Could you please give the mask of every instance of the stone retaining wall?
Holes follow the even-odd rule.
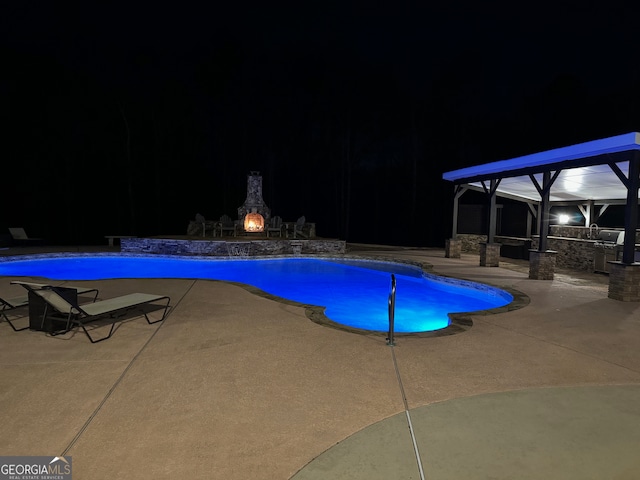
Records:
[[[128,253],[157,254],[170,255],[217,256],[231,257],[314,254],[344,254],[346,250],[346,242],[341,240],[321,239],[304,240],[300,239],[258,239],[254,240],[242,239],[235,241],[231,239],[227,240],[211,240],[156,238],[123,238],[121,242],[121,251]]]

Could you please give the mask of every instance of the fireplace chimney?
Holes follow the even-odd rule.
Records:
[[[264,225],[268,224],[270,217],[270,210],[266,205],[262,197],[262,177],[258,171],[251,171],[247,178],[247,196],[243,205],[238,208],[238,212],[239,224],[244,226],[250,224],[244,220],[248,214],[258,214],[262,216],[264,220]],[[251,225],[255,225],[252,221]]]

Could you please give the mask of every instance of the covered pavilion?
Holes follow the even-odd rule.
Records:
[[[621,259],[611,262],[609,286],[609,297],[624,301],[640,301],[640,263],[635,262],[636,236],[638,221],[638,193],[640,185],[640,133],[634,132],[607,138],[456,170],[443,173],[443,179],[454,182],[453,236],[447,241],[446,256],[459,257],[460,247],[457,239],[458,203],[461,196],[470,189],[481,191],[486,194],[489,209],[487,242],[481,245],[481,266],[491,266],[496,264],[500,251],[500,244],[494,242],[496,231],[496,197],[506,197],[524,202],[529,205],[529,216],[537,218],[539,236],[538,249],[531,251],[529,276],[533,279],[552,279],[555,266],[555,252],[548,249],[547,240],[550,222],[550,207],[558,205],[577,205],[584,217],[587,228],[611,204],[625,205],[624,222],[624,242]]]

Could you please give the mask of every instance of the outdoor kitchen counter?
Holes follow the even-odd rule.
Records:
[[[600,239],[587,239],[556,236],[550,236],[546,238],[548,242],[547,248],[557,252],[556,259],[556,265],[563,267],[594,272],[608,272],[608,261],[618,260],[617,256],[620,248],[611,243],[605,247]],[[532,236],[532,249],[537,249],[539,244],[539,236]],[[640,245],[636,244],[636,252],[640,247]]]
[[[598,240],[556,236],[547,236],[547,248],[557,252],[556,257],[556,266],[594,272],[594,266],[595,246]],[[539,236],[532,236],[532,249],[537,250],[539,243]]]

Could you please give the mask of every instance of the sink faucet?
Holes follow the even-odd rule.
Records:
[[[596,223],[592,223],[589,227],[589,233],[588,235],[589,239],[593,239],[594,237],[594,229],[595,231],[595,236],[597,236],[599,227],[598,226]]]

